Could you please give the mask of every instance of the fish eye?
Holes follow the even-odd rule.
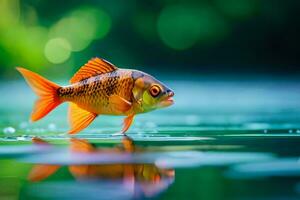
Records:
[[[160,94],[161,90],[162,89],[158,86],[156,85],[152,85],[154,86],[151,86],[150,90],[149,90],[151,95],[154,97],[156,97]]]

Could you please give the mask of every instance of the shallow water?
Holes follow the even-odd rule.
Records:
[[[294,80],[211,81],[207,80],[197,81],[184,81],[168,81],[176,93],[176,104],[169,108],[137,116],[134,124],[128,133],[129,138],[114,134],[121,129],[122,118],[101,116],[87,129],[72,139],[67,135],[66,104],[60,107],[44,119],[34,124],[29,123],[28,120],[34,96],[24,82],[16,82],[0,83],[0,93],[4,94],[0,100],[0,193],[1,199],[137,199],[144,198],[171,199],[299,199],[300,195],[300,100],[300,82]],[[32,137],[38,137],[40,142],[33,142]]]

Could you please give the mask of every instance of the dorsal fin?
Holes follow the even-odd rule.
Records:
[[[77,71],[74,76],[70,79],[70,83],[72,84],[96,75],[102,74],[114,71],[114,70],[118,69],[116,66],[105,60],[97,57],[95,58],[93,58],[90,60]]]

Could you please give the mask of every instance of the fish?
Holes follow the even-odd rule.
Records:
[[[148,197],[152,196],[167,188],[171,184],[174,182],[175,174],[175,170],[171,168],[160,168],[153,163],[114,163],[92,164],[72,164],[68,165],[68,169],[72,176],[77,180],[96,180],[120,182],[126,186],[125,188],[132,187],[132,191],[138,190]],[[108,148],[104,148],[96,147],[87,140],[85,139],[71,138],[69,149],[71,155],[78,156],[92,155],[95,156],[107,156],[111,155],[124,154],[128,155],[145,151],[146,149],[136,146],[131,138],[126,136],[123,136],[121,144]],[[35,164],[30,171],[27,179],[32,182],[41,182],[57,172],[62,167],[58,165],[44,164]],[[35,136],[31,141],[36,145],[51,145],[50,143]]]
[[[125,69],[119,68],[102,58],[95,57],[91,59],[78,70],[70,80],[70,85],[62,86],[52,82],[34,72],[21,67],[16,68],[21,74],[38,97],[34,105],[31,115],[31,121],[34,122],[41,119],[62,103],[69,102],[68,119],[70,126],[69,134],[75,134],[81,131],[87,127],[100,115],[110,115],[125,116],[121,133],[125,134],[132,124],[134,119],[135,115],[152,111],[158,109],[170,106],[174,103],[173,97],[174,91],[152,76],[142,71],[131,69]]]

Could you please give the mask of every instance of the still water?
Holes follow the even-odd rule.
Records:
[[[253,80],[249,81],[233,80],[213,81],[209,80],[195,81],[168,81],[176,93],[175,99],[176,103],[173,107],[138,116],[127,137],[113,134],[121,129],[122,118],[101,116],[86,130],[71,138],[65,133],[68,129],[66,117],[66,105],[60,107],[44,119],[34,124],[29,123],[28,120],[34,96],[24,82],[7,82],[0,85],[0,160],[0,199],[148,199],[210,199],[214,200],[229,199],[300,199],[300,82],[291,80]]]

